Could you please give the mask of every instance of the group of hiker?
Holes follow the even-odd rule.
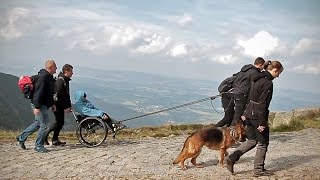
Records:
[[[59,140],[59,134],[64,124],[65,118],[65,113],[71,112],[72,108],[70,94],[69,83],[73,74],[73,66],[69,64],[65,64],[62,69],[57,78],[52,77],[56,73],[57,67],[54,60],[47,60],[45,63],[45,68],[39,71],[36,79],[33,83],[33,93],[31,99],[31,107],[35,116],[34,122],[30,125],[18,136],[16,138],[21,148],[26,150],[25,141],[27,140],[28,136],[37,131],[38,132],[34,148],[36,152],[45,153],[50,151],[43,146],[46,145],[50,145],[48,138],[49,134],[53,131],[52,142],[52,146],[63,146],[67,143]],[[76,91],[76,101],[74,106],[76,111],[83,115],[90,116],[97,116],[103,119],[108,125],[113,133],[117,130],[125,127],[117,123],[113,120],[103,111],[95,107],[86,97],[86,93],[83,91]],[[48,110],[50,107],[53,112],[56,120],[49,126],[49,119]]]
[[[264,164],[269,141],[269,130],[268,123],[269,105],[272,98],[273,90],[273,85],[272,80],[278,77],[284,69],[282,65],[279,61],[265,61],[263,58],[259,57],[255,59],[254,63],[243,66],[240,71],[232,76],[232,81],[229,81],[230,86],[227,90],[220,93],[221,97],[222,105],[224,109],[224,117],[214,126],[218,127],[227,126],[232,126],[239,122],[245,124],[247,129],[246,134],[246,141],[239,146],[229,155],[224,160],[227,168],[232,174],[234,171],[233,167],[243,154],[257,146],[254,162],[254,174],[258,176],[263,175],[267,175],[268,171],[265,170]],[[20,134],[17,138],[21,148],[26,149],[25,142],[30,135],[39,129],[35,144],[35,151],[42,153],[50,151],[43,146],[49,145],[48,138],[49,134],[53,131],[52,146],[62,146],[67,143],[59,140],[59,134],[64,124],[65,113],[72,111],[69,88],[69,83],[73,74],[73,67],[69,64],[65,64],[62,69],[57,78],[52,77],[57,71],[56,63],[52,60],[45,61],[45,68],[39,71],[37,80],[34,84],[34,92],[30,102],[35,116],[35,121]],[[83,91],[77,91],[75,94],[75,110],[83,115],[100,117],[105,121],[113,132],[122,128],[103,111],[95,107],[87,98],[87,94]],[[48,126],[49,122],[48,109],[51,108],[55,116],[55,122],[50,126]]]

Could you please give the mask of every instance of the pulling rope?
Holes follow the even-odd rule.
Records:
[[[191,102],[176,106],[153,112],[142,115],[141,115],[134,117],[128,118],[120,121],[118,122],[123,122],[139,118],[155,114],[163,112],[172,110],[183,107],[198,103],[210,100],[213,100],[222,95],[220,94],[215,96],[205,98],[195,101]]]

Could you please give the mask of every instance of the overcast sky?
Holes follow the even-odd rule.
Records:
[[[56,60],[59,70],[66,62],[78,67],[89,67],[102,69],[138,71],[177,77],[195,78],[220,81],[238,70],[245,64],[252,63],[256,57],[260,56],[266,59],[282,61],[285,69],[280,78],[275,80],[277,87],[318,92],[320,87],[320,0],[254,0],[248,1],[216,0],[146,0],[86,1],[82,0],[70,1],[59,0],[53,1],[20,0],[0,0],[0,72],[12,73],[19,76],[25,73],[36,73],[43,65],[44,60],[50,58]],[[75,75],[84,75],[75,69]]]

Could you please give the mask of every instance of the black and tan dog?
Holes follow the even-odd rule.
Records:
[[[202,164],[196,164],[196,158],[200,155],[203,145],[213,150],[220,150],[220,164],[223,165],[224,156],[228,155],[227,149],[236,142],[243,139],[245,133],[245,129],[242,124],[238,124],[231,127],[211,127],[198,130],[190,135],[186,140],[179,156],[174,160],[173,164],[179,163],[181,169],[185,170],[188,168],[184,164],[185,160],[192,157],[191,162],[195,167],[203,167]]]

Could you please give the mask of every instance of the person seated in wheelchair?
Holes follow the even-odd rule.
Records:
[[[111,119],[105,112],[95,107],[87,98],[87,94],[83,91],[77,91],[75,94],[75,110],[82,115],[93,117],[98,117],[105,121],[106,123],[110,128],[114,135],[115,135],[115,132],[126,127],[122,124],[116,121]]]

